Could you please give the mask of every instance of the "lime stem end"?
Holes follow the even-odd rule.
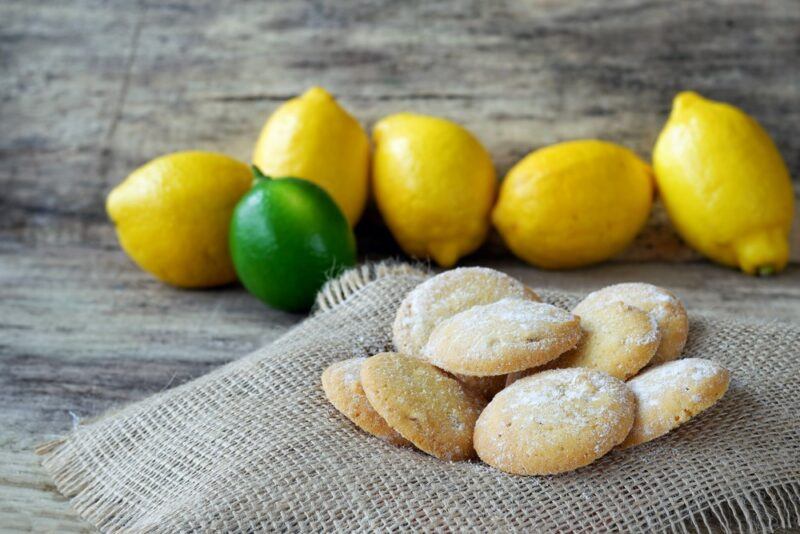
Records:
[[[758,276],[769,276],[774,275],[776,271],[773,265],[765,265],[757,268],[757,272],[756,270]]]
[[[264,174],[257,165],[253,164],[251,167],[254,178],[259,181],[262,180],[270,180],[273,179],[269,176]]]

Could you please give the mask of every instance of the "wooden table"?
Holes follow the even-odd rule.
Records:
[[[238,287],[189,292],[164,287],[136,269],[119,249],[103,208],[104,197],[130,170],[158,154],[192,148],[222,151],[246,160],[264,118],[282,101],[316,83],[327,87],[367,126],[391,111],[411,110],[454,118],[475,132],[490,149],[501,174],[532,148],[575,137],[600,137],[625,144],[647,157],[676,91],[687,87],[746,108],[772,133],[796,178],[800,171],[800,7],[795,0],[748,2],[559,1],[356,3],[207,1],[160,3],[117,1],[31,2],[7,0],[0,4],[0,429],[0,529],[75,531],[86,529],[41,470],[32,448],[103,410],[185,382],[278,337],[303,317],[268,310]],[[581,292],[623,279],[652,281],[675,289],[691,309],[796,323],[800,314],[800,244],[795,231],[793,265],[774,279],[754,279],[701,261],[679,243],[657,210],[647,232],[616,262],[571,272],[544,272],[522,265],[493,242],[467,261],[501,268],[533,285]],[[360,248],[370,259],[398,253],[373,213],[359,227]]]

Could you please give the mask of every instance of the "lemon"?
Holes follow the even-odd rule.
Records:
[[[280,106],[269,118],[263,128],[253,153],[253,163],[267,175],[275,177],[295,177],[309,180],[324,189],[334,200],[345,215],[351,226],[355,225],[363,210],[367,198],[369,166],[369,144],[368,137],[359,123],[340,106],[330,94],[320,87],[313,87],[301,96],[290,100]]]
[[[536,266],[549,269],[578,267],[602,261],[620,252],[630,243],[646,222],[651,208],[653,195],[653,180],[650,167],[629,150],[613,143],[596,140],[578,140],[553,145],[530,153],[512,168],[502,183],[499,198],[493,212],[493,221],[505,242],[515,255]]]
[[[431,258],[442,267],[451,267],[462,256],[473,251],[481,245],[488,232],[490,211],[495,197],[497,183],[492,161],[487,151],[471,133],[459,125],[444,119],[422,115],[402,113],[384,118],[376,124],[373,134],[375,146],[373,165],[373,188],[377,205],[388,227],[402,249],[410,255],[422,259]]]
[[[163,156],[151,161],[133,172],[107,196],[106,209],[115,226],[122,247],[138,266],[167,283],[183,287],[208,287],[234,282],[236,278],[228,247],[228,231],[232,213],[237,202],[250,188],[252,180],[249,168],[245,164],[224,155],[205,152],[181,152]]]
[[[738,267],[748,274],[767,274],[783,269],[788,262],[789,252],[788,238],[794,211],[794,195],[787,167],[769,136],[754,119],[731,105],[706,99],[694,92],[682,92],[676,96],[671,114],[655,145],[653,159],[657,183],[669,216],[680,235],[693,247],[708,257],[725,265]]]

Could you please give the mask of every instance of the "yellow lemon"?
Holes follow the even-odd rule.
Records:
[[[497,182],[490,154],[472,134],[459,125],[441,118],[415,114],[401,113],[384,118],[376,124],[373,134],[375,149],[373,164],[373,186],[376,202],[385,222],[396,240],[406,253],[417,258],[432,258],[439,266],[450,267],[462,256],[473,251],[481,245],[488,232],[490,211],[495,197]]]
[[[301,96],[290,100],[279,107],[269,118],[263,128],[253,153],[253,162],[264,174],[273,178],[294,177],[306,179],[323,188],[334,200],[345,215],[351,226],[355,225],[362,213],[368,195],[369,153],[369,140],[361,125],[337,103],[331,95],[320,87],[312,87]]]
[[[498,201],[493,212],[494,224],[513,253],[529,263],[547,269],[572,268],[599,262],[619,253],[630,243],[646,222],[652,205],[653,181],[650,167],[629,150],[612,143],[596,140],[579,140],[556,144],[530,153],[512,168],[502,183]]]
[[[250,188],[253,177],[247,165],[224,155],[205,152],[181,152],[163,156],[151,161],[133,172],[107,196],[106,209],[115,226],[122,247],[138,266],[165,282],[182,287],[207,287],[229,283],[237,279],[229,253],[228,232],[233,210],[237,202]]]
[[[680,235],[693,247],[708,257],[722,264],[738,267],[748,274],[769,274],[783,269],[788,262],[789,248],[788,238],[794,211],[794,195],[787,167],[769,136],[756,121],[737,108],[727,104],[706,99],[693,92],[682,92],[676,96],[671,114],[655,145],[653,159],[657,183],[669,216]]]

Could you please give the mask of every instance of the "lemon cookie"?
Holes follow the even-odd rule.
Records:
[[[663,288],[648,283],[622,283],[603,288],[590,294],[572,310],[574,314],[581,316],[587,313],[590,308],[607,304],[611,302],[622,302],[627,305],[639,308],[648,313],[655,319],[661,333],[661,342],[650,364],[656,364],[676,359],[681,353],[685,344],[688,333],[688,318],[684,307],[680,300],[671,292]]]
[[[576,345],[581,336],[578,318],[563,309],[547,304],[519,299],[507,298],[486,305],[474,306],[443,321],[433,330],[422,352],[423,356],[435,365],[450,372],[476,376],[494,376],[523,370],[543,364],[555,358]]]
[[[517,280],[501,272],[492,269],[480,267],[469,267],[450,270],[433,277],[419,285],[406,296],[400,305],[393,326],[393,340],[396,351],[418,357],[434,328],[439,322],[473,306],[485,304],[509,297],[536,301],[540,300],[537,294]]]
[[[463,460],[474,456],[472,437],[475,422],[486,402],[447,373],[422,360],[395,353],[382,353],[366,360],[362,365],[361,378],[365,393],[370,403],[389,425],[420,449],[438,458],[446,460]]]
[[[322,373],[322,386],[326,396],[334,407],[364,431],[396,445],[410,445],[410,443],[388,425],[384,419],[374,410],[367,399],[362,386],[360,376],[361,367],[366,358],[354,358],[334,363]]]
[[[603,305],[585,307],[580,317],[580,323],[583,335],[577,347],[558,358],[551,366],[560,368],[585,367],[599,370],[624,381],[634,375],[651,361],[659,346],[661,335],[655,319],[642,310],[617,301]]]
[[[619,448],[626,448],[655,439],[667,433],[713,405],[722,397],[727,390],[730,379],[729,371],[715,362],[698,358],[687,358],[655,366],[629,381],[627,385],[635,394],[637,401],[636,419],[630,433]]]
[[[488,464],[505,472],[524,475],[544,475],[565,472],[590,464],[624,440],[634,421],[635,401],[633,394],[623,382],[599,371],[583,368],[571,368],[545,371],[517,381],[496,395],[480,416],[475,426],[474,445],[479,457]]]

